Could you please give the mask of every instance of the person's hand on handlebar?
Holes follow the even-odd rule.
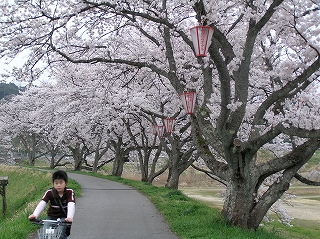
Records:
[[[73,220],[73,219],[68,217],[68,218],[65,219],[66,222],[72,222]]]
[[[34,220],[38,218],[33,214],[32,214],[27,218],[30,220]]]

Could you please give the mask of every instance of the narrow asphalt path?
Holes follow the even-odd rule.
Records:
[[[71,173],[67,173],[69,177],[77,181],[82,186],[82,196],[76,199],[76,211],[69,239],[179,239],[170,229],[155,207],[148,198],[136,190],[123,184],[103,179]]]

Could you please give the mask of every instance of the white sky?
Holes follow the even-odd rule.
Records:
[[[0,78],[0,82],[4,81],[7,83],[11,83],[11,82],[16,84],[18,85],[23,83],[19,82],[16,82],[12,79],[8,79],[4,78],[1,76],[2,74],[6,74],[8,70],[9,71],[13,69],[11,68],[15,67],[13,66],[20,67],[23,65],[25,58],[25,57],[20,54],[20,55],[13,59],[0,58]]]
[[[7,79],[1,76],[2,74],[6,74],[8,70],[9,71],[10,71],[14,68],[12,67],[22,67],[25,62],[26,60],[27,62],[27,54],[25,51],[24,53],[20,53],[16,58],[12,59],[0,58],[0,82],[11,83],[13,83],[17,85],[18,86],[23,86],[27,84],[29,82],[25,82],[15,81],[15,80],[11,78]],[[42,79],[38,82],[32,82],[35,84],[39,83],[39,84],[45,79]]]

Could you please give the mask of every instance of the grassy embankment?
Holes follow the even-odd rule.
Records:
[[[32,212],[42,197],[45,191],[52,186],[51,173],[42,172],[30,169],[18,167],[11,167],[0,165],[0,176],[8,176],[8,185],[6,186],[7,208],[5,217],[2,216],[2,197],[0,203],[0,239],[26,239],[30,233],[35,231],[37,227],[29,222],[27,218]],[[68,185],[75,190],[75,193],[79,195],[81,192],[81,188],[74,180],[70,180]]]
[[[274,223],[267,227],[268,231],[261,228],[256,232],[245,230],[238,228],[229,226],[224,220],[220,218],[220,211],[216,209],[210,204],[192,199],[186,196],[178,190],[170,190],[163,187],[159,187],[137,181],[89,173],[91,176],[103,177],[129,185],[136,188],[148,196],[165,218],[172,229],[178,234],[180,238],[204,238],[208,239],[212,238],[227,239],[248,239],[253,238],[258,239],[297,238],[319,238],[319,231],[308,228],[308,222],[303,222],[297,227],[290,228],[282,226],[278,223]],[[8,209],[6,218],[0,218],[0,239],[9,239],[6,235],[10,234],[10,239],[26,239],[30,233],[36,229],[35,226],[31,225],[26,218],[32,211],[45,190],[51,186],[51,174],[28,169],[24,169],[15,167],[4,167],[0,166],[0,175],[5,175],[9,176],[9,184],[7,187],[7,193]],[[69,186],[80,192],[80,190],[74,182]]]

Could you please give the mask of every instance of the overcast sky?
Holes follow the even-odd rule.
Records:
[[[6,79],[2,77],[2,74],[5,74],[8,69],[10,71],[14,66],[21,67],[23,64],[25,59],[26,58],[20,55],[14,59],[13,60],[4,58],[0,58],[0,80],[1,82],[4,81],[8,83],[12,82],[15,83],[13,79]]]
[[[21,53],[14,59],[12,59],[0,58],[0,82],[13,83],[14,83],[18,86],[23,86],[27,84],[27,82],[18,82],[11,78],[7,79],[3,77],[2,78],[2,74],[5,74],[7,70],[8,71],[13,70],[11,69],[15,66],[18,67],[22,67],[25,61],[27,61],[27,53]],[[34,84],[37,84],[37,82],[34,82]],[[42,80],[44,80],[43,78]],[[39,81],[38,83],[40,83]]]

